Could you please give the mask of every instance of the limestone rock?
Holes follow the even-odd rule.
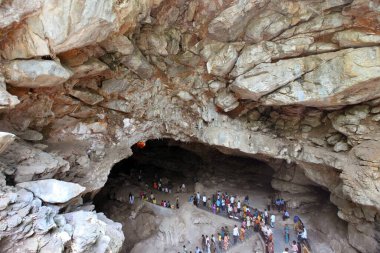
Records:
[[[341,142],[336,143],[334,146],[334,151],[337,152],[345,151],[349,150],[349,147],[347,143],[345,142],[339,141]]]
[[[5,110],[14,108],[20,102],[16,95],[14,96],[8,93],[6,89],[6,85],[4,81],[4,77],[0,75],[0,112]]]
[[[238,52],[234,46],[232,45],[226,45],[226,46],[222,48],[219,52],[208,60],[207,65],[207,69],[208,73],[218,76],[223,76],[229,73],[232,69],[238,57]]]
[[[72,72],[62,66],[58,63],[54,61],[46,60],[15,60],[8,63],[4,65],[5,71],[5,81],[10,84],[17,87],[26,87],[33,88],[46,87],[53,86],[61,84],[67,80],[72,76]]]
[[[225,112],[227,112],[231,111],[239,106],[239,103],[237,99],[234,95],[234,94],[225,90],[221,90],[216,96],[215,100],[215,104]]]
[[[76,197],[83,192],[85,188],[77,184],[68,182],[61,181],[54,179],[47,179],[35,181],[25,182],[17,184],[18,187],[21,187],[33,192],[34,195],[41,199],[45,202],[52,203],[64,203]]]
[[[366,32],[353,30],[346,30],[339,32],[335,33],[332,39],[333,42],[337,43],[341,47],[356,47],[371,46],[378,45],[380,42],[380,35],[373,33]]]
[[[30,1],[28,5],[25,5],[23,1],[21,0],[17,0],[13,1],[7,2],[2,3],[0,0],[1,9],[0,7],[0,16],[2,17],[0,21],[0,29],[6,28],[6,27],[11,25],[14,23],[19,22],[26,17],[35,14],[41,6],[41,1],[39,0],[34,0]]]
[[[13,142],[16,136],[13,134],[5,132],[0,132],[0,154]]]
[[[69,94],[79,99],[85,103],[90,105],[94,105],[99,103],[105,99],[101,96],[88,89],[81,89],[77,88],[70,91]]]
[[[376,85],[380,77],[379,73],[380,67],[380,48],[375,47],[341,51],[338,56],[334,53],[328,54],[323,54],[323,56],[335,56],[330,60],[324,59],[320,56],[323,61],[318,67],[313,69],[308,73],[302,73],[299,80],[287,81],[290,79],[284,79],[287,83],[286,88],[291,90],[289,92],[283,88],[276,91],[263,98],[262,102],[267,105],[276,105],[299,104],[307,106],[322,107],[326,107],[355,104],[375,98],[379,88]],[[237,79],[235,83],[235,90],[239,90],[244,96],[256,98],[260,95],[259,90],[261,83],[259,77],[269,75],[264,74],[257,77]],[[290,70],[283,70],[279,69],[280,73],[275,76],[271,74],[267,77],[273,79],[278,75],[284,75]],[[314,56],[304,58],[304,64],[310,64]],[[299,66],[293,64],[290,59],[288,63],[292,71]],[[250,80],[260,82],[248,86]],[[256,68],[246,74],[252,73],[256,73]],[[270,83],[275,87],[282,86]],[[264,91],[268,92],[268,88]]]
[[[73,67],[70,69],[74,72],[72,78],[78,78],[95,76],[109,69],[108,66],[99,60],[95,58],[92,58],[80,65],[75,67]]]
[[[235,2],[235,4],[221,12],[218,16],[211,21],[208,28],[208,33],[214,38],[220,41],[231,41],[237,39],[237,37],[243,33],[244,29],[250,18],[256,15],[260,10],[268,1],[256,1],[242,0]]]
[[[43,139],[43,135],[37,131],[29,129],[28,129],[23,132],[17,135],[21,138],[28,141],[41,141]]]

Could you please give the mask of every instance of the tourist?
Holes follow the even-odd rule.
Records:
[[[270,224],[273,229],[275,224],[275,219],[276,219],[274,214],[272,214],[270,218],[270,222],[271,220]]]
[[[285,243],[288,244],[289,242],[289,228],[288,224],[285,224],[284,231],[284,235]]]
[[[241,211],[241,204],[240,200],[238,200],[237,205],[237,213],[241,214],[240,213]]]
[[[193,204],[194,206],[198,206],[198,202],[196,196],[193,200]]]
[[[227,211],[228,209],[228,213],[230,216],[233,210],[231,204],[228,204],[228,208]]]
[[[276,207],[278,211],[279,212],[280,212],[281,202],[279,198],[277,198],[275,202]]]
[[[216,242],[211,240],[211,253],[216,253]]]
[[[289,248],[286,247],[283,253],[288,253],[289,252]]]
[[[224,198],[222,198],[221,202],[221,206],[223,213],[225,211],[226,201]]]
[[[211,247],[210,240],[207,234],[206,236],[206,245],[207,253],[211,253]]]
[[[196,195],[197,201],[197,207],[200,203],[201,197],[199,192],[198,191]]]
[[[222,248],[222,241],[224,238],[223,239],[221,233],[218,233],[218,247],[220,251]]]
[[[202,252],[198,246],[196,246],[195,253],[201,253]]]
[[[130,191],[129,196],[129,203],[132,204],[134,203],[134,196]]]
[[[273,240],[269,240],[267,244],[268,252],[269,253],[274,253],[274,245]]]
[[[250,196],[246,195],[244,201],[244,203],[248,203],[249,201],[249,197]]]
[[[251,224],[251,217],[249,216],[248,215],[246,219],[247,229],[250,230]]]
[[[212,210],[213,214],[216,214],[216,206],[215,202],[212,206]]]
[[[203,204],[203,206],[206,207],[207,198],[205,194],[204,193],[202,198]]]
[[[184,183],[183,183],[181,187],[182,194],[183,193],[187,192],[186,191],[186,187]]]
[[[176,201],[176,208],[179,209],[179,198],[177,196]]]
[[[152,201],[154,199],[154,195],[152,191],[150,195],[150,201]]]
[[[288,211],[286,209],[283,214],[283,219],[284,221],[288,219],[290,216]]]
[[[229,247],[229,236],[227,232],[224,238],[224,251],[227,251]]]
[[[239,230],[237,226],[236,224],[233,230],[233,237],[234,245],[236,245],[238,237],[239,237]]]
[[[245,230],[243,226],[241,226],[240,231],[240,241],[242,241],[242,243],[245,239]]]
[[[269,224],[269,214],[266,208],[264,211],[264,219],[265,225]]]
[[[300,242],[301,243],[302,243],[307,241],[307,232],[305,226],[299,233],[298,235],[298,239]]]
[[[201,239],[202,251],[205,252],[206,250],[206,239],[204,235],[202,233],[202,241]]]
[[[183,245],[183,253],[187,253],[187,249],[185,245]]]
[[[298,253],[298,248],[297,244],[295,240],[293,240],[291,247],[291,252],[294,253]]]

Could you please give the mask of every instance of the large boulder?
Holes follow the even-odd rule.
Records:
[[[66,182],[54,179],[47,179],[43,180],[33,181],[27,182],[23,182],[16,185],[19,187],[21,187],[33,192],[34,195],[41,199],[45,202],[50,203],[65,203],[76,197],[80,194],[85,191],[86,188],[79,185],[79,184],[68,182]]]
[[[5,81],[10,84],[17,87],[26,87],[31,88],[48,87],[58,85],[63,83],[69,79],[72,75],[72,72],[55,61],[47,60],[14,60],[4,65],[5,71]]]
[[[16,105],[20,103],[19,98],[18,100],[17,96],[14,96],[8,93],[6,89],[6,85],[4,81],[4,77],[0,75],[0,112],[5,110],[14,108]]]

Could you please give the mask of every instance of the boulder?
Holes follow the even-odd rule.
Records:
[[[224,112],[228,112],[231,111],[239,106],[239,102],[235,95],[232,93],[224,89],[217,94],[215,100],[215,105],[222,109]]]
[[[80,65],[70,68],[73,72],[73,78],[78,78],[95,76],[109,69],[107,65],[99,60],[95,58],[90,58],[89,60]]]
[[[9,62],[4,65],[5,73],[5,81],[10,84],[16,87],[24,87],[33,88],[46,87],[58,85],[63,83],[69,79],[72,75],[72,72],[61,65],[58,62],[49,60],[16,60]]]
[[[31,141],[41,141],[43,139],[43,135],[39,132],[34,130],[28,129],[22,132],[17,135],[24,140]]]
[[[14,108],[16,105],[20,103],[20,102],[17,96],[14,96],[8,93],[6,89],[6,85],[4,81],[4,77],[0,75],[0,112],[3,111]]]
[[[351,29],[335,33],[333,37],[332,36],[332,41],[336,43],[341,47],[358,47],[371,46],[378,45],[380,42],[380,35],[374,33],[356,30],[351,30]]]
[[[234,66],[235,63],[238,57],[238,52],[236,48],[232,45],[231,44],[225,46],[216,54],[209,59],[207,63],[207,69],[208,73],[218,76],[224,76],[230,72]]]
[[[28,16],[32,15],[38,11],[41,7],[41,1],[39,0],[32,0],[27,3],[29,4],[27,4],[22,0],[15,0],[11,1],[8,1],[4,3],[0,2],[1,7],[0,10],[0,29],[3,29],[15,23],[19,23],[22,20]]]
[[[16,186],[24,188],[32,192],[36,196],[41,199],[45,202],[50,203],[65,203],[78,196],[83,192],[84,192],[86,188],[79,185],[79,184],[68,182],[66,182],[54,179],[47,179],[35,181],[25,182],[17,184]]]

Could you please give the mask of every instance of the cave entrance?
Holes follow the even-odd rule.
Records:
[[[119,200],[115,193],[111,193],[106,189],[113,189],[115,185],[121,186],[125,184],[129,185],[125,189],[126,192],[134,191],[133,194],[138,198],[141,191],[150,192],[154,189],[154,183],[160,179],[162,186],[160,189],[162,194],[169,193],[166,198],[175,200],[174,195],[178,194],[191,196],[198,192],[202,193],[223,192],[237,195],[243,200],[244,196],[248,195],[251,199],[264,208],[268,197],[274,195],[275,193],[271,186],[271,180],[274,173],[273,169],[263,162],[252,158],[224,154],[215,148],[198,143],[184,143],[166,139],[161,140],[149,140],[143,145],[136,144],[132,146],[133,155],[115,164],[110,173],[108,182],[95,200],[98,209],[102,211],[102,198],[113,199],[119,201],[125,201],[124,197]],[[185,194],[182,194],[181,186],[185,185]],[[161,196],[157,190],[156,193]]]
[[[278,188],[280,183],[275,179],[280,173],[274,164],[266,163],[250,157],[232,155],[232,151],[213,147],[198,143],[186,143],[165,139],[161,140],[150,140],[145,143],[138,143],[132,146],[133,155],[115,164],[110,173],[107,183],[94,199],[97,211],[103,212],[110,218],[123,224],[123,231],[126,238],[122,252],[174,252],[172,247],[175,246],[175,252],[181,251],[184,244],[193,250],[199,243],[199,239],[202,234],[216,234],[222,225],[232,227],[237,224],[235,219],[219,218],[200,204],[200,208],[195,207],[190,198],[199,192],[201,196],[205,195],[210,198],[218,192],[236,196],[243,204],[245,196],[249,197],[249,205],[262,211],[267,208],[268,200],[280,196],[289,201],[296,209],[289,209],[291,217],[288,221],[289,225],[293,226],[292,217],[297,214],[314,219],[321,213],[314,210],[321,210],[317,205],[325,205],[329,203],[327,192],[315,185],[310,186],[312,190],[306,193],[298,193],[280,192],[272,189],[273,181]],[[283,240],[283,228],[282,213],[275,210],[273,205],[271,213],[276,215],[278,226],[273,230],[276,238],[275,252],[282,252],[287,245]],[[257,232],[255,246],[250,246],[249,251],[243,249],[239,252],[251,252],[252,248],[256,246],[258,252],[266,246],[261,243],[262,239]],[[336,217],[336,209],[332,206],[327,213],[331,215],[332,224],[337,224]],[[141,201],[140,196],[145,194],[148,200],[152,193],[155,201]],[[314,238],[323,238],[322,233],[318,232],[309,232]],[[135,195],[134,205],[129,203],[129,194]],[[173,208],[165,208],[160,205],[169,202]],[[294,178],[304,181],[297,173],[294,169]],[[154,189],[154,184],[160,181],[161,185],[160,189]],[[295,187],[291,185],[290,190],[299,190],[299,186]],[[296,239],[296,235],[292,231],[291,240]],[[176,208],[177,197],[180,208]],[[318,244],[324,241],[318,239]],[[285,182],[281,187],[289,184]],[[287,171],[286,166],[281,166]],[[185,189],[181,188],[184,183]]]

